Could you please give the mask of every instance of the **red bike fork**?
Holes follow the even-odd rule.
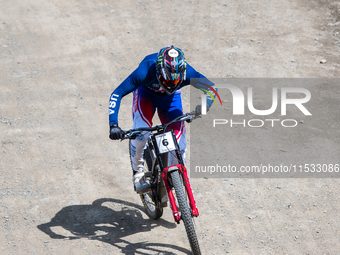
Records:
[[[172,209],[175,222],[179,223],[180,219],[180,216],[178,210],[173,193],[170,187],[168,179],[168,172],[179,170],[181,173],[184,179],[184,183],[187,195],[188,195],[189,202],[192,212],[193,216],[197,217],[199,214],[194,197],[192,191],[187,173],[187,169],[183,165],[179,164],[165,168],[162,172],[162,177],[169,199],[171,209]]]

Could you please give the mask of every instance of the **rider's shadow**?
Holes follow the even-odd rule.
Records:
[[[121,249],[124,254],[150,254],[154,254],[158,252],[162,252],[162,254],[176,254],[179,252],[186,254],[191,252],[184,248],[169,244],[141,242],[139,243],[131,243],[121,238],[138,233],[151,231],[153,228],[161,226],[171,229],[176,227],[176,223],[171,223],[163,219],[156,220],[144,219],[142,216],[143,207],[139,205],[118,199],[109,199],[103,198],[95,201],[90,205],[73,205],[65,207],[58,212],[49,222],[38,226],[39,229],[54,239],[67,239],[71,240],[75,239],[86,238],[93,240],[97,240],[108,243]],[[163,249],[170,250],[167,252]]]

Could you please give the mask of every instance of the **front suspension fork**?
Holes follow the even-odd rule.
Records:
[[[179,170],[184,180],[184,183],[187,195],[188,195],[190,207],[191,207],[192,215],[196,217],[200,215],[199,214],[194,198],[190,184],[188,176],[186,167],[184,165],[178,164],[176,165],[170,166],[165,168],[162,172],[162,177],[169,199],[171,209],[172,209],[175,222],[179,223],[180,221],[180,216],[178,210],[172,190],[171,190],[168,178],[168,172],[175,171]]]

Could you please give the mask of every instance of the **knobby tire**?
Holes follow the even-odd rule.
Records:
[[[149,192],[144,194],[140,194],[140,197],[144,206],[149,217],[153,219],[158,219],[162,216],[163,212],[163,208],[158,207],[155,203],[154,204],[153,197],[157,195],[155,194],[153,194],[153,189]],[[148,171],[152,171],[152,159],[149,151],[148,148],[144,150],[144,157],[145,161],[144,165],[146,165],[148,170]]]
[[[172,181],[176,194],[179,207],[181,214],[181,219],[183,220],[191,248],[194,255],[200,255],[201,253],[198,241],[193,222],[191,212],[191,210],[188,205],[186,197],[184,192],[182,183],[181,178],[178,171],[174,171],[170,173],[170,174]]]

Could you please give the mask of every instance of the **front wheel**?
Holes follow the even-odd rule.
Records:
[[[198,241],[193,222],[191,212],[188,205],[183,188],[183,187],[180,175],[178,171],[174,171],[170,173],[170,174],[174,188],[175,190],[178,203],[180,212],[181,212],[181,219],[183,220],[191,248],[194,255],[200,255],[201,253]]]

